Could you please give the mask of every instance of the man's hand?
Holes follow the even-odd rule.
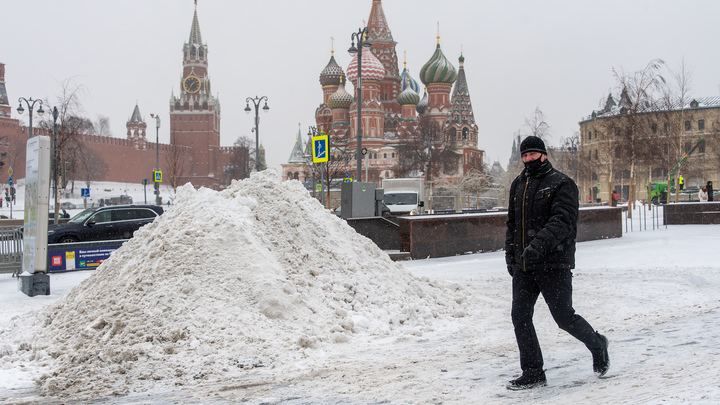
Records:
[[[528,245],[524,250],[522,254],[523,259],[526,261],[535,261],[539,260],[542,256],[540,252],[531,245]]]

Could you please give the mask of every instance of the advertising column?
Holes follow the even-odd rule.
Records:
[[[23,237],[23,256],[22,267],[23,271],[18,280],[20,291],[31,297],[37,295],[50,295],[49,277],[47,273],[47,251],[48,219],[50,184],[50,138],[46,136],[36,136],[29,139],[27,143],[26,156],[25,201]]]

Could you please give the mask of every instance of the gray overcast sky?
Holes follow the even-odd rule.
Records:
[[[408,66],[414,78],[434,50],[436,22],[440,21],[441,41],[446,56],[456,64],[462,46],[475,115],[479,128],[479,146],[487,152],[488,161],[499,160],[505,165],[509,157],[513,134],[524,125],[524,120],[539,105],[551,126],[552,144],[577,131],[579,118],[590,113],[613,87],[612,67],[629,71],[641,69],[651,58],[662,58],[674,69],[684,60],[692,74],[691,93],[697,96],[719,95],[719,56],[714,39],[720,38],[720,1],[631,1],[625,0],[583,1],[384,0],[384,11],[395,40],[400,60],[405,49],[408,55]],[[85,114],[94,120],[99,114],[109,116],[114,137],[125,137],[125,124],[137,100],[148,125],[150,112],[161,113],[160,142],[169,142],[169,100],[172,89],[179,93],[183,44],[189,36],[193,10],[193,0],[48,0],[18,1],[2,0],[0,62],[6,63],[6,85],[13,107],[19,96],[54,99],[64,79],[71,78],[86,89],[81,98]],[[246,96],[268,95],[271,111],[261,117],[260,133],[270,167],[287,161],[300,121],[304,132],[314,121],[314,112],[322,97],[318,75],[329,59],[330,37],[335,37],[337,61],[346,69],[348,62],[349,35],[368,18],[372,0],[198,0],[198,12],[203,40],[209,45],[209,74],[215,91],[219,93],[222,110],[221,143],[229,146],[239,135],[249,135],[254,120],[243,111]]]

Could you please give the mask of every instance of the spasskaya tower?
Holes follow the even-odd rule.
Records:
[[[183,67],[179,97],[173,92],[170,99],[170,123],[171,145],[179,151],[173,154],[177,160],[182,160],[179,165],[179,177],[182,183],[189,181],[195,186],[217,186],[222,180],[221,165],[219,153],[220,143],[220,105],[218,99],[211,94],[211,84],[208,74],[208,46],[202,42],[196,3],[189,38],[183,47]]]

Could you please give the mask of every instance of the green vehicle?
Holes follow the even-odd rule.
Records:
[[[648,185],[648,195],[650,200],[652,204],[666,204],[668,195],[666,182],[653,182]]]

